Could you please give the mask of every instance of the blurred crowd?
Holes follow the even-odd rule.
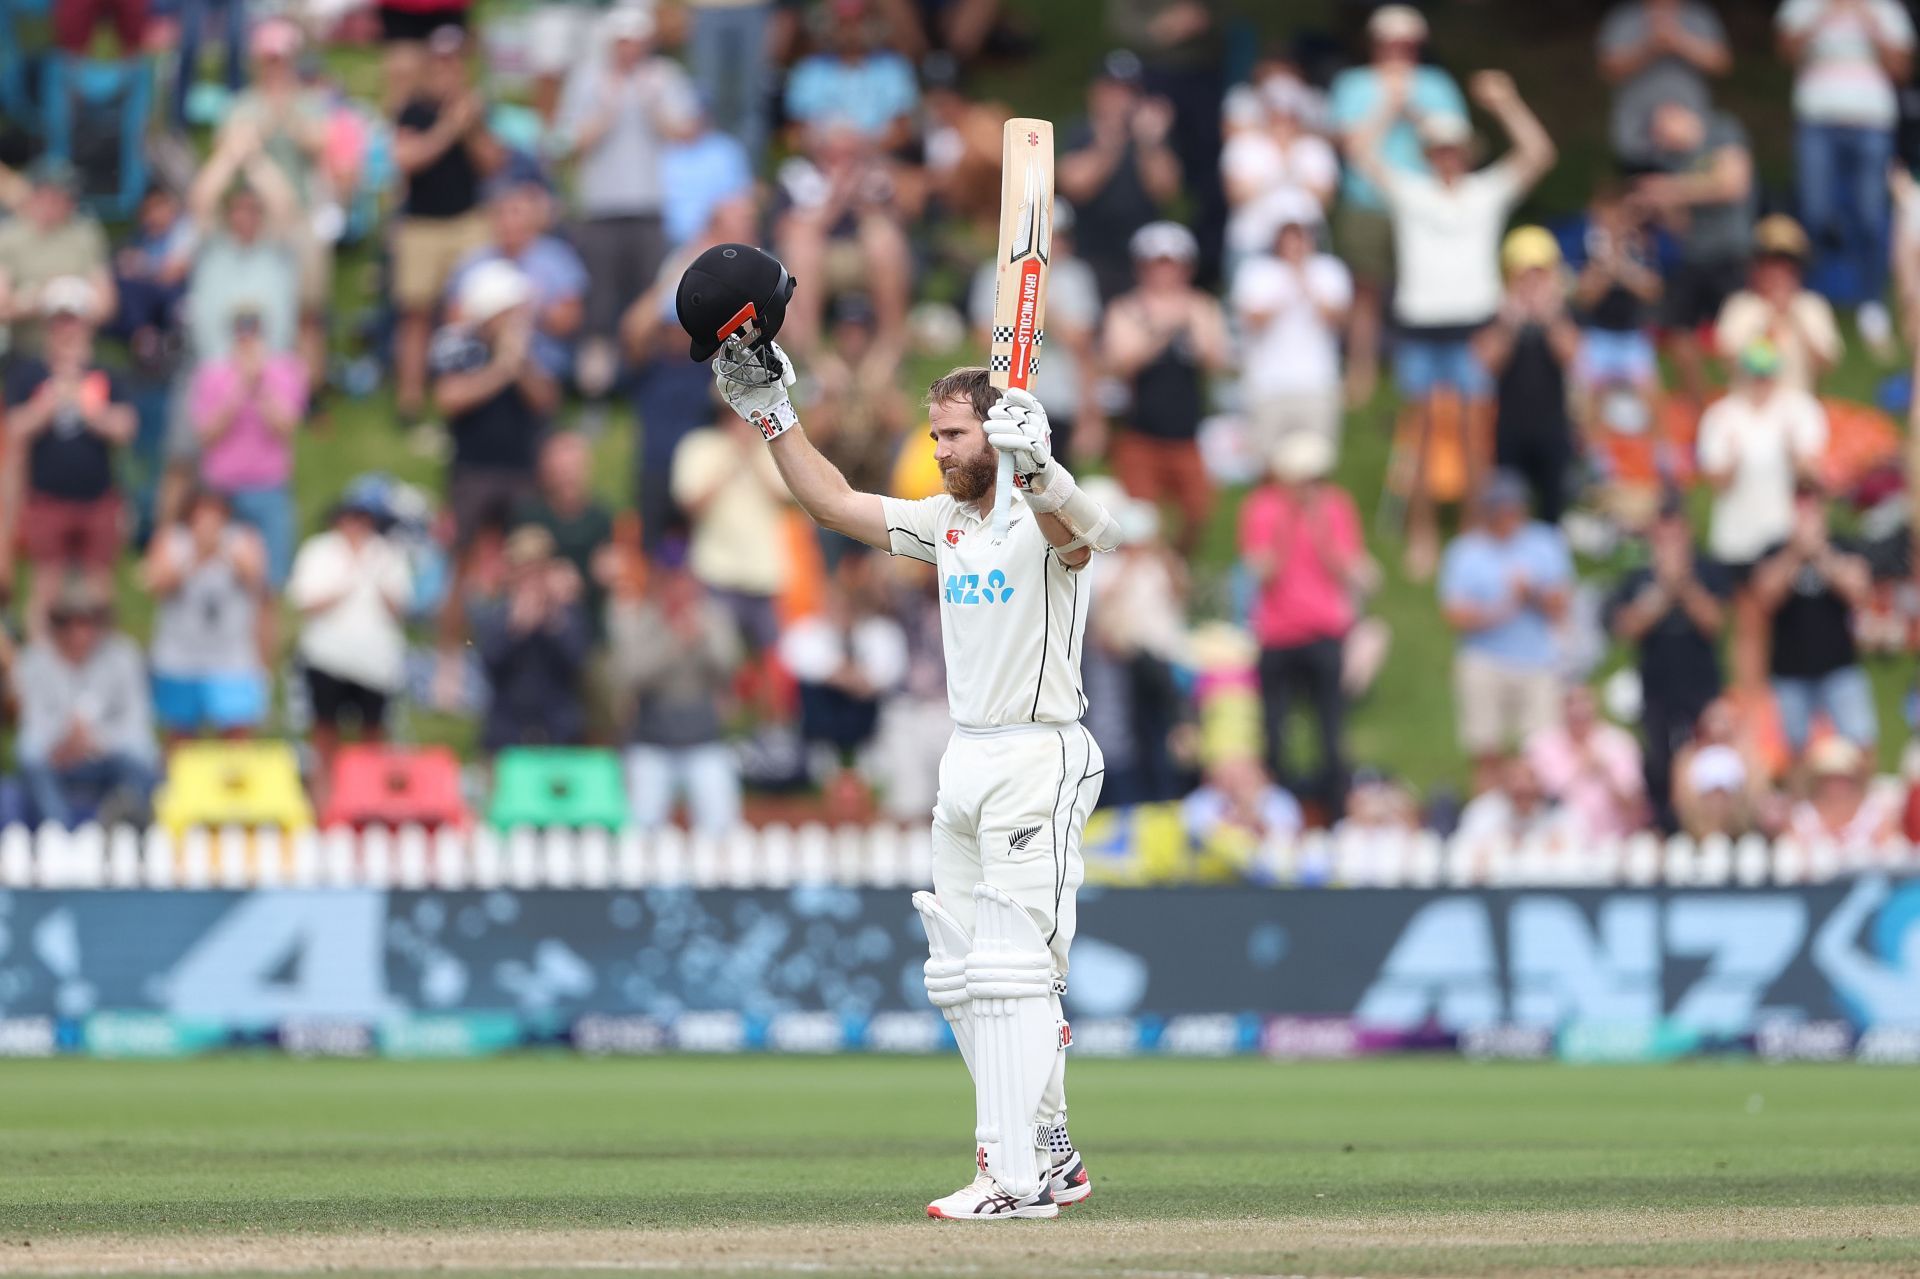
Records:
[[[788,795],[838,818],[924,818],[947,725],[935,595],[923,565],[885,559],[804,524],[753,431],[719,407],[672,314],[673,283],[694,254],[723,240],[769,244],[801,283],[781,336],[803,374],[796,398],[808,432],[857,487],[917,497],[939,489],[913,372],[978,359],[991,323],[1000,126],[1014,108],[977,90],[1032,65],[1031,16],[999,0],[580,0],[490,16],[463,1],[53,0],[42,62],[137,67],[164,87],[139,169],[50,110],[14,111],[0,139],[0,339],[5,341],[0,585],[14,592],[19,632],[0,654],[11,673],[16,815],[59,822],[142,811],[178,740],[289,734],[306,744],[317,800],[343,740],[407,739],[428,715],[471,718],[481,761],[518,746],[593,744],[622,750],[635,822],[723,830]],[[1126,545],[1098,561],[1085,658],[1089,724],[1109,760],[1104,804],[1177,803],[1194,842],[1286,836],[1311,823],[1571,842],[1649,829],[1881,843],[1920,815],[1877,766],[1887,734],[1862,655],[1906,646],[1914,616],[1900,424],[1920,309],[1920,199],[1898,144],[1913,107],[1914,20],[1899,0],[1785,0],[1773,20],[1777,56],[1793,66],[1793,188],[1764,189],[1742,123],[1715,103],[1736,56],[1713,3],[1631,0],[1595,14],[1593,78],[1564,91],[1611,97],[1606,156],[1568,186],[1556,145],[1506,71],[1452,66],[1417,6],[1357,5],[1345,30],[1265,36],[1222,0],[1091,0],[1083,109],[1060,127],[1043,398],[1055,442],[1119,517]],[[1420,795],[1353,753],[1348,714],[1399,650],[1451,644],[1460,784]],[[353,470],[342,423],[372,410],[433,477],[421,486]],[[1373,611],[1388,583],[1429,592],[1452,635],[1395,633]],[[1881,403],[1856,403],[1822,391],[1852,341],[1889,382]],[[378,100],[350,93],[335,49],[378,46]],[[1390,417],[1384,473],[1356,474],[1348,432]],[[1519,217],[1550,173],[1586,206]],[[127,568],[151,616],[134,636],[115,617]],[[299,472],[322,456],[332,492]]]

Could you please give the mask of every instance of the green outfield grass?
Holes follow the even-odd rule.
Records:
[[[458,1064],[231,1058],[172,1063],[65,1061],[0,1063],[0,1270],[378,1269],[386,1261],[475,1272],[520,1274],[631,1262],[651,1268],[773,1273],[808,1266],[808,1273],[1029,1274],[1014,1250],[1045,1248],[1063,1273],[1548,1274],[1642,1266],[1673,1274],[1804,1273],[1813,1262],[1859,1274],[1920,1272],[1920,1106],[1909,1070],[1712,1063],[1632,1069],[1405,1060],[1304,1066],[1260,1062],[1078,1061],[1071,1072],[1074,1130],[1097,1184],[1095,1197],[1060,1221],[969,1228],[924,1221],[922,1206],[969,1176],[971,1106],[957,1060],[756,1058],[599,1060],[528,1056]]]

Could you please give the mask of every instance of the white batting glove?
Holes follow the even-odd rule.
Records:
[[[723,399],[744,419],[759,429],[764,439],[769,441],[798,424],[798,419],[787,390],[797,381],[793,365],[776,342],[768,347],[777,362],[778,372],[768,368],[759,355],[735,337],[727,339],[712,361],[716,382]]]
[[[998,451],[1011,457],[1016,487],[1027,492],[1029,505],[1042,512],[1055,509],[1047,503],[1047,488],[1065,471],[1052,459],[1050,426],[1045,410],[1030,392],[1010,388],[990,410],[985,426],[989,443]]]

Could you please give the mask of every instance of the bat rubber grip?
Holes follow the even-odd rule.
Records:
[[[992,538],[996,543],[1004,540],[1008,530],[1010,504],[1013,488],[1012,456],[1004,452],[998,456],[995,495],[992,516]]]

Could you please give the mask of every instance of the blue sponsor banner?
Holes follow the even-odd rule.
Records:
[[[0,891],[0,1055],[171,1055],[258,1045],[306,1055],[476,1055],[525,1046],[569,1047],[585,1054],[951,1052],[952,1032],[923,995],[924,935],[905,893],[812,886],[788,890],[486,891],[266,890],[253,892]],[[1920,1060],[1920,881],[1872,878],[1807,888],[1699,890],[1299,891],[1191,888],[1084,891],[1066,1001],[1078,1054],[1342,1058],[1399,1050],[1618,1062],[1730,1050],[1798,1060]]]

